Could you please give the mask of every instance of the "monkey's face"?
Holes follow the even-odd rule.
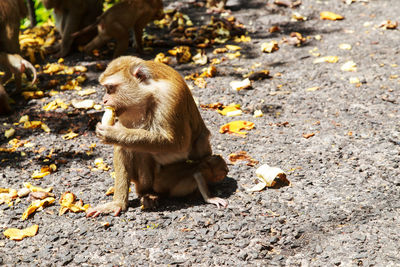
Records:
[[[149,92],[145,88],[150,79],[150,73],[142,63],[143,61],[134,57],[121,57],[111,62],[99,79],[100,84],[104,86],[106,90],[106,93],[103,98],[103,105],[113,107],[118,117],[124,112],[131,111],[140,109],[146,105]]]

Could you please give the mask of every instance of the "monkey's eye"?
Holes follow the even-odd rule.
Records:
[[[106,91],[107,94],[111,94],[115,92],[116,91],[116,87],[118,86],[111,84],[107,85],[105,85]]]

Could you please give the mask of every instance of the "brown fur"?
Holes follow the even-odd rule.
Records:
[[[97,17],[101,15],[103,6],[103,0],[43,0],[44,6],[48,9],[54,9],[54,12],[56,20],[56,25],[61,34],[62,39],[60,47],[54,48],[59,52],[54,56],[59,57],[65,57],[70,51],[73,44],[81,45],[86,44],[96,35],[96,31],[90,31],[76,40],[72,36],[72,34],[95,22]]]
[[[116,4],[109,9],[99,18],[97,26],[98,34],[90,43],[85,46],[85,52],[89,54],[95,49],[99,49],[109,41],[113,39],[116,41],[116,48],[114,52],[114,58],[115,58],[125,53],[129,45],[129,33],[130,29],[134,30],[137,51],[142,52],[142,42],[143,30],[148,23],[156,19],[162,19],[163,5],[162,0],[125,0]],[[82,31],[84,32],[93,26],[90,26]],[[78,33],[76,35],[78,36],[82,33]]]
[[[107,92],[103,99],[105,105],[113,107],[118,118],[118,122],[113,126],[98,124],[96,131],[99,138],[106,143],[114,145],[114,168],[116,172],[114,201],[88,211],[88,216],[96,216],[101,213],[113,212],[117,214],[122,210],[127,209],[128,201],[128,188],[131,181],[135,184],[136,191],[145,207],[152,207],[157,201],[158,195],[181,196],[187,195],[199,188],[206,202],[220,206],[226,206],[227,202],[219,198],[213,198],[209,196],[206,180],[212,180],[214,176],[226,175],[227,171],[226,165],[221,156],[217,159],[211,156],[212,152],[209,140],[210,132],[206,127],[194,101],[190,91],[182,77],[174,70],[165,64],[142,60],[138,58],[126,56],[112,61],[99,79],[100,83],[106,87]]]
[[[10,113],[11,110],[8,101],[8,95],[3,86],[0,83],[0,115],[2,115]]]
[[[23,0],[1,0],[0,3],[0,52],[15,53],[20,53],[19,39],[19,34],[20,20],[27,15],[27,9]]]

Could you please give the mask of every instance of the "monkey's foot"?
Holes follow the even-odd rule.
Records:
[[[141,204],[141,208],[142,210],[153,209],[157,207],[158,206],[158,202],[159,198],[157,195],[156,195],[149,194],[142,196],[140,200]]]
[[[216,205],[218,209],[219,208],[221,207],[226,208],[228,204],[228,203],[229,202],[224,199],[217,197],[213,197],[208,199],[207,198],[206,202],[212,204]]]
[[[106,214],[113,213],[114,216],[118,216],[122,210],[122,204],[117,202],[110,202],[102,205],[97,206],[93,208],[88,209],[86,213],[87,217],[96,217],[101,214]]]

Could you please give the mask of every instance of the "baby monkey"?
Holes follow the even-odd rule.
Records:
[[[206,202],[214,204],[218,207],[227,207],[227,201],[217,197],[211,197],[209,193],[207,183],[224,179],[228,171],[226,164],[222,157],[213,155],[209,139],[210,134],[198,110],[188,86],[178,72],[164,64],[151,61],[147,61],[131,56],[123,56],[112,61],[99,79],[100,83],[106,88],[106,93],[103,99],[104,105],[114,109],[117,121],[114,125],[97,124],[96,135],[105,143],[114,145],[114,169],[116,173],[113,201],[88,210],[87,216],[97,216],[102,213],[113,213],[117,215],[128,208],[128,196],[130,183],[134,182],[136,191],[144,208],[151,208],[157,205],[159,196],[180,197],[189,195],[198,189]]]

